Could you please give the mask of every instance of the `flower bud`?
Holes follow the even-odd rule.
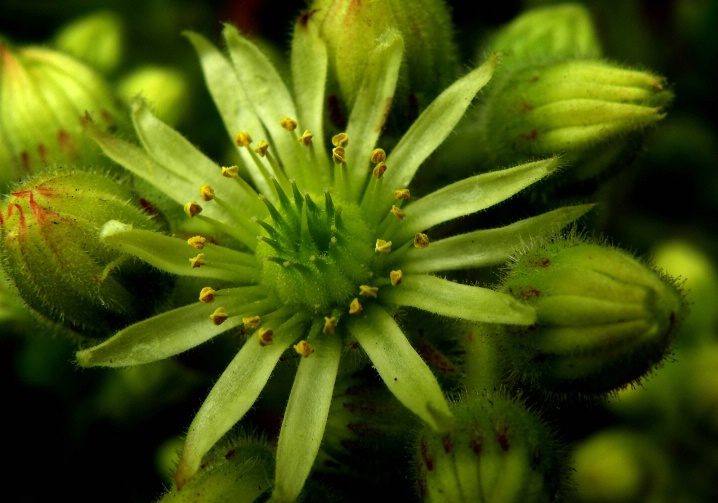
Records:
[[[416,0],[409,6],[402,0],[387,0],[364,2],[344,0],[315,0],[311,5],[311,19],[318,26],[320,35],[327,44],[329,61],[329,96],[337,94],[343,109],[341,115],[348,117],[370,62],[371,55],[381,37],[389,30],[398,31],[402,36],[405,49],[396,91],[392,104],[392,117],[413,118],[437,96],[455,77],[456,49],[453,38],[453,29],[450,15],[444,0]],[[335,124],[342,129],[344,124]]]
[[[274,455],[265,441],[247,434],[228,434],[229,438],[218,444],[206,455],[199,471],[179,490],[175,486],[160,499],[158,503],[222,502],[229,501],[240,503],[249,503],[259,501],[271,491],[274,475]]]
[[[511,65],[527,60],[572,57],[601,57],[602,50],[589,11],[580,4],[567,3],[539,7],[529,10],[518,16],[498,31],[490,43],[489,52],[504,51],[507,56],[502,64]]]
[[[493,81],[475,127],[478,131],[477,143],[484,145],[489,164],[506,165],[556,154],[563,154],[562,161],[572,167],[567,175],[574,180],[584,180],[595,176],[614,164],[619,159],[636,151],[643,131],[664,117],[664,107],[672,100],[672,93],[667,89],[662,78],[647,72],[623,68],[613,64],[587,59],[578,59],[558,62],[533,62],[507,69]]]
[[[597,393],[613,390],[640,378],[665,356],[684,311],[681,294],[673,284],[622,250],[601,245],[586,243],[574,236],[565,239],[559,238],[524,253],[511,268],[504,282],[503,291],[530,304],[537,310],[537,323],[528,327],[501,327],[502,335],[497,341],[504,349],[507,357],[521,379],[548,391],[567,391]]]
[[[171,125],[177,124],[186,116],[191,100],[189,92],[189,85],[184,75],[179,71],[170,67],[148,65],[136,69],[121,79],[117,87],[117,91],[120,97],[129,105],[139,93],[152,104],[153,111],[165,122]]]
[[[63,26],[55,36],[54,45],[59,50],[75,57],[93,67],[107,74],[111,73],[119,67],[122,58],[123,44],[123,30],[122,19],[117,13],[110,11],[98,11],[77,19]]]
[[[561,489],[562,467],[556,444],[550,432],[541,420],[520,404],[498,393],[466,397],[452,408],[457,421],[456,427],[450,433],[440,434],[428,428],[422,431],[415,456],[419,475],[419,493],[425,502],[462,502],[522,503],[555,501]]]
[[[94,113],[101,128],[115,130],[122,113],[109,87],[100,75],[84,64],[60,52],[38,47],[16,48],[0,38],[0,190],[30,174],[39,172],[51,166],[80,162],[84,165],[109,165],[109,161],[103,156],[100,149],[90,138],[83,134],[81,117],[87,112]]]
[[[81,329],[87,335],[103,335],[147,313],[162,281],[153,273],[148,277],[148,266],[136,262],[102,244],[98,237],[100,228],[108,220],[117,219],[139,228],[156,229],[159,225],[151,221],[144,212],[130,203],[131,194],[114,180],[99,174],[66,170],[36,175],[7,195],[0,208],[0,246],[5,272],[26,304],[44,319],[60,322],[72,330]],[[144,280],[140,286],[136,280],[139,274]]]
[[[668,493],[671,466],[664,452],[643,434],[626,430],[606,430],[578,444],[573,454],[573,481],[578,501],[589,503],[626,503],[640,501],[671,501],[671,498],[662,499]]]

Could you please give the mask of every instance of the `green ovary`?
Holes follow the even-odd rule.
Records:
[[[295,189],[293,199],[280,197],[280,205],[276,213],[270,210],[272,217],[262,224],[266,231],[256,250],[257,257],[262,261],[262,283],[274,292],[283,304],[305,309],[318,313],[327,313],[336,308],[345,310],[351,299],[358,295],[360,285],[370,284],[373,276],[374,248],[373,235],[356,205],[350,204],[334,205],[334,200],[328,193],[320,197],[301,196]]]

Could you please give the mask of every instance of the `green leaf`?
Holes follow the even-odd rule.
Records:
[[[392,241],[400,243],[412,238],[415,233],[423,231],[441,223],[485,209],[507,199],[523,189],[555,171],[558,164],[557,157],[523,164],[512,168],[477,175],[446,186],[404,207],[406,217],[402,222],[397,235],[391,236]]]
[[[404,273],[425,273],[483,267],[502,264],[507,261],[510,255],[523,247],[533,239],[549,236],[580,217],[596,205],[587,204],[560,208],[534,217],[525,219],[504,227],[485,230],[480,230],[432,242],[428,247],[423,249],[411,248],[401,258],[401,268]]]
[[[301,491],[319,450],[327,420],[342,349],[342,342],[340,336],[320,334],[309,340],[315,351],[301,361],[292,388],[282,424],[277,447],[276,479],[273,497],[281,501],[295,501]]]
[[[348,330],[356,338],[367,354],[388,388],[406,407],[437,431],[448,431],[453,424],[453,418],[445,398],[431,370],[416,352],[392,317],[381,307],[371,303],[364,310],[362,314],[349,317],[346,324]]]
[[[269,378],[280,357],[289,346],[305,330],[300,315],[295,315],[275,330],[273,343],[262,347],[255,338],[250,338],[244,345],[217,381],[189,427],[182,454],[175,478],[178,489],[198,471],[203,457],[209,450],[234,424],[238,422],[255,402]]]
[[[429,312],[470,321],[524,325],[530,325],[536,321],[536,312],[530,305],[520,302],[508,295],[489,289],[461,284],[428,275],[405,275],[400,285],[383,288],[379,294],[381,301],[402,306],[415,307]]]

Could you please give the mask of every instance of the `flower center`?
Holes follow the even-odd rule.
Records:
[[[358,205],[344,203],[336,206],[332,195],[327,191],[322,198],[300,193],[295,183],[292,184],[292,194],[288,195],[275,181],[278,198],[278,207],[263,199],[270,212],[269,221],[256,221],[266,232],[266,236],[261,236],[256,253],[258,258],[262,260],[262,283],[274,292],[284,304],[300,307],[316,312],[328,312],[336,308],[346,309],[350,299],[360,291],[360,285],[367,283],[373,275],[372,266],[375,255],[371,230],[362,217]]]

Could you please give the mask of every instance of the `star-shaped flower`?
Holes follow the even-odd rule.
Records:
[[[196,33],[187,34],[199,55],[209,90],[238,149],[251,184],[238,177],[239,167],[220,167],[193,147],[186,139],[156,118],[142,101],[137,101],[131,113],[142,147],[122,141],[89,124],[88,130],[107,155],[183,206],[188,217],[201,221],[208,233],[183,239],[134,228],[117,221],[107,222],[100,235],[103,242],[173,274],[205,278],[208,284],[199,294],[199,301],[134,324],[99,345],[77,352],[78,361],[85,366],[128,366],[169,358],[237,326],[251,334],[214,386],[189,428],[175,480],[179,488],[198,471],[204,454],[251,408],[283,353],[292,347],[301,357],[278,440],[275,499],[292,502],[299,494],[320,446],[344,345],[358,342],[390,390],[410,410],[439,432],[451,428],[453,417],[437,381],[392,316],[400,306],[410,306],[446,316],[475,321],[527,325],[535,322],[535,310],[505,294],[436,277],[433,273],[497,264],[531,235],[546,234],[582,215],[590,206],[563,208],[498,229],[478,231],[430,242],[433,226],[492,206],[556,170],[555,158],[471,177],[414,200],[408,188],[418,168],[452,130],[496,67],[496,56],[446,89],[419,117],[388,155],[376,146],[390,106],[402,58],[403,40],[394,32],[385,33],[372,54],[345,133],[334,135],[332,152],[322,148],[327,52],[308,16],[297,23],[291,57],[293,94],[261,51],[229,25],[224,31],[228,57]]]

